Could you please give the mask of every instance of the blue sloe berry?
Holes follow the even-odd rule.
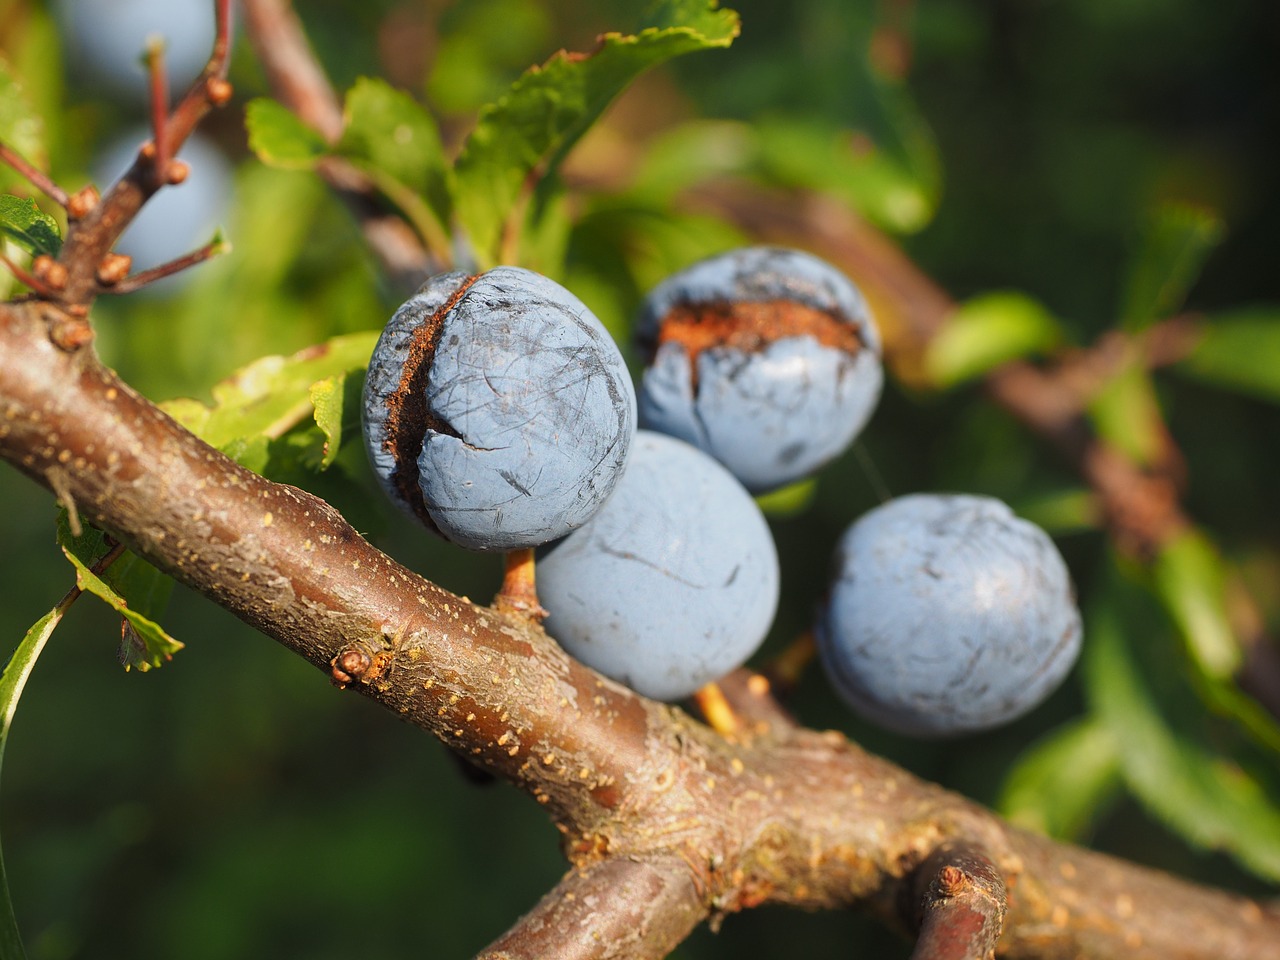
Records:
[[[817,257],[801,251],[772,247],[751,247],[710,258],[668,278],[646,297],[637,322],[637,340],[650,359],[638,395],[640,425],[688,441],[722,462],[751,492],[766,492],[807,476],[846,450],[868,420],[878,400],[883,380],[879,338],[861,293],[842,273]]]
[[[434,276],[396,312],[381,335],[370,362],[362,403],[365,443],[376,474],[391,499],[450,541],[475,550],[501,551],[531,547],[566,535],[589,519],[609,495],[622,472],[636,427],[634,391],[621,355],[606,330],[583,303],[556,282],[520,267],[498,267],[475,277],[460,271]]]
[[[1028,712],[1056,689],[1074,664],[1081,646],[1081,620],[1066,565],[1051,540],[1039,527],[1015,516],[1004,503],[986,496],[921,494],[901,497],[872,510],[851,526],[838,544],[833,585],[818,619],[817,640],[826,672],[836,690],[865,718],[903,734],[946,737],[993,728]]]
[[[571,655],[642,694],[662,700],[678,700],[741,665],[758,648],[771,626],[779,595],[779,563],[769,527],[749,494],[721,465],[689,444],[660,434],[640,430],[622,480],[602,510],[582,528],[538,553],[539,598],[550,613],[545,627]]]

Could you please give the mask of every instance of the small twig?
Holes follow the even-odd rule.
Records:
[[[0,160],[9,165],[35,187],[40,190],[61,206],[66,208],[69,200],[68,195],[63,189],[59,187],[45,174],[36,168],[10,147],[0,141]]]
[[[0,261],[7,267],[17,280],[43,298],[52,299],[58,297],[58,291],[48,284],[39,279],[5,255],[0,252]]]
[[[772,683],[766,675],[739,668],[719,680],[716,686],[721,703],[720,709],[728,711],[734,719],[733,731],[738,738],[767,736],[777,738],[798,728],[797,722],[779,703],[774,695]],[[706,712],[705,704],[699,699],[699,706]]]
[[[917,915],[913,918],[919,925],[919,934],[910,960],[992,960],[1002,931],[1007,907],[1006,887],[1003,878],[987,857],[970,848],[945,846],[932,853],[917,869],[914,887],[917,899]]]
[[[166,136],[168,105],[168,82],[164,56],[164,43],[158,38],[151,38],[147,45],[147,61],[149,85],[151,120],[155,149],[153,158],[156,187],[163,186],[168,182],[169,155]]]
[[[99,293],[117,295],[130,293],[163,279],[230,251],[231,247],[225,240],[217,239],[183,256],[140,272],[113,284],[102,284]]]
[[[779,697],[788,698],[799,684],[806,670],[817,654],[816,642],[811,631],[805,631],[793,640],[769,662],[764,665],[763,672]]]
[[[105,192],[100,201],[84,210],[82,219],[74,217],[60,256],[70,275],[64,299],[68,305],[84,307],[104,289],[97,275],[103,260],[145,203],[162,186],[184,180],[188,168],[172,159],[209,111],[227,102],[232,92],[226,78],[231,38],[231,0],[216,0],[216,36],[210,56],[200,76],[163,122],[159,119],[163,109],[155,105],[158,88],[162,86],[152,66],[154,139],[143,147],[131,168]],[[125,292],[140,285],[136,278],[115,285],[112,292]],[[147,283],[158,277],[151,271],[147,271]],[[186,257],[173,264],[186,264]]]

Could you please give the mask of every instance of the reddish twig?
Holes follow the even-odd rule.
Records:
[[[0,261],[13,275],[18,281],[42,297],[49,299],[55,298],[58,294],[57,289],[34,275],[2,253],[0,253]]]
[[[113,283],[108,283],[100,276],[100,293],[118,295],[130,293],[230,251],[230,244],[220,238],[183,256],[130,276]]]
[[[168,182],[169,155],[165,129],[167,125],[168,103],[168,84],[164,56],[164,44],[157,37],[148,42],[147,60],[150,100],[150,107],[154,149],[154,174],[158,188]]]
[[[7,164],[22,176],[35,187],[61,206],[66,208],[69,201],[68,194],[45,174],[36,168],[14,150],[0,141],[0,160]]]
[[[162,167],[163,158],[172,158],[210,110],[226,103],[230,96],[230,88],[226,80],[232,29],[231,0],[216,0],[216,35],[210,57],[199,77],[162,123],[157,120],[158,113],[153,105],[153,121],[158,136],[142,148],[130,169],[105,192],[97,203],[87,207],[80,219],[73,219],[59,257],[68,272],[68,283],[60,298],[62,303],[84,307],[103,289],[96,274],[105,257],[148,199],[165,184],[179,181],[185,177],[185,168],[170,160]],[[160,85],[153,80],[153,89]]]

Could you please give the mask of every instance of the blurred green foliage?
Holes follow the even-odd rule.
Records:
[[[811,670],[791,704],[809,725],[837,727],[916,772],[1006,810],[1018,822],[1202,880],[1257,893],[1280,875],[1275,721],[1234,680],[1251,640],[1280,635],[1280,515],[1272,505],[1280,448],[1280,274],[1273,268],[1280,214],[1280,71],[1270,39],[1280,34],[1280,8],[1267,0],[1017,3],[809,0],[736,3],[742,34],[727,48],[692,53],[643,76],[565,158],[610,94],[598,83],[547,131],[498,123],[503,95],[549,99],[583,75],[519,78],[560,49],[593,51],[596,34],[644,27],[623,0],[320,0],[298,6],[317,53],[346,99],[350,128],[334,151],[361,165],[426,240],[438,244],[458,202],[489,258],[497,255],[505,207],[475,193],[480,183],[514,189],[538,163],[566,161],[564,176],[544,180],[519,236],[521,260],[564,279],[624,343],[637,299],[671,270],[749,239],[741,229],[684,200],[689,187],[723,180],[822,193],[896,235],[918,262],[966,306],[927,361],[944,393],[891,385],[858,450],[770,504],[783,567],[784,604],[765,656],[805,628],[824,587],[829,550],[846,525],[888,491],[959,490],[999,496],[1058,535],[1090,619],[1084,668],[1043,707],[1010,728],[942,745],[898,739],[851,718]],[[561,875],[556,835],[537,807],[505,786],[474,786],[430,738],[346,693],[207,602],[179,588],[158,620],[187,646],[160,672],[121,671],[119,619],[82,599],[52,638],[28,685],[6,753],[0,819],[13,898],[30,957],[468,956],[500,933]],[[498,583],[497,561],[456,551],[397,522],[370,479],[350,408],[372,337],[405,294],[381,274],[348,213],[308,169],[324,147],[262,101],[262,74],[241,42],[232,69],[238,97],[205,128],[239,166],[223,225],[235,249],[163,292],[101,301],[94,310],[101,353],[131,382],[248,466],[328,498],[383,549],[452,590],[483,599]],[[1142,331],[1182,310],[1207,318],[1191,354],[1166,372],[1131,357],[1090,410],[1101,435],[1143,463],[1160,457],[1164,423],[1186,457],[1188,510],[1200,525],[1141,570],[1114,560],[1078,478],[966,382],[998,361],[1088,344],[1109,330]],[[142,119],[141,102],[110,102],[66,51],[50,9],[34,0],[0,0],[0,133],[74,190],[114,132]],[[8,558],[0,601],[0,648],[11,649],[75,581],[56,543],[54,500],[12,471],[0,471]],[[858,916],[808,916],[767,909],[728,919],[718,935],[700,929],[676,957],[844,955],[850,950],[906,957],[907,946]],[[450,161],[479,142],[505,144],[464,162],[461,193]],[[1247,634],[1235,598],[1244,584],[1257,607]],[[607,81],[625,87],[631,63]]]

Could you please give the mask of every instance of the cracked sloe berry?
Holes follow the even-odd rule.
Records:
[[[684,697],[742,664],[758,648],[771,626],[779,595],[779,563],[769,527],[749,494],[720,464],[687,443],[659,434],[640,430],[624,474],[612,497],[595,517],[572,535],[539,551],[538,576],[540,599],[550,612],[546,628],[572,656],[646,696],[668,701]]]
[[[753,493],[765,492],[806,477],[847,449],[870,417],[883,386],[879,338],[862,295],[844,275],[824,261],[801,251],[772,247],[752,247],[709,258],[665,280],[646,297],[637,322],[637,339],[649,359],[638,395],[640,425],[688,441],[718,459]]]
[[[914,495],[897,498],[867,513],[846,532],[837,548],[833,585],[818,619],[817,640],[828,678],[845,700],[866,719],[903,734],[942,737],[960,735],[997,727],[1031,710],[1056,689],[1074,664],[1081,645],[1081,621],[1067,569],[1053,542],[1039,527],[1015,516],[1005,504],[992,498],[964,495]]]
[[[636,427],[634,391],[621,355],[606,330],[582,302],[554,281],[519,267],[499,267],[477,276],[455,271],[433,277],[396,312],[381,335],[370,362],[363,397],[364,437],[375,472],[390,498],[449,541],[473,549],[499,552],[531,547],[564,536],[587,521],[607,499],[622,472]]]

